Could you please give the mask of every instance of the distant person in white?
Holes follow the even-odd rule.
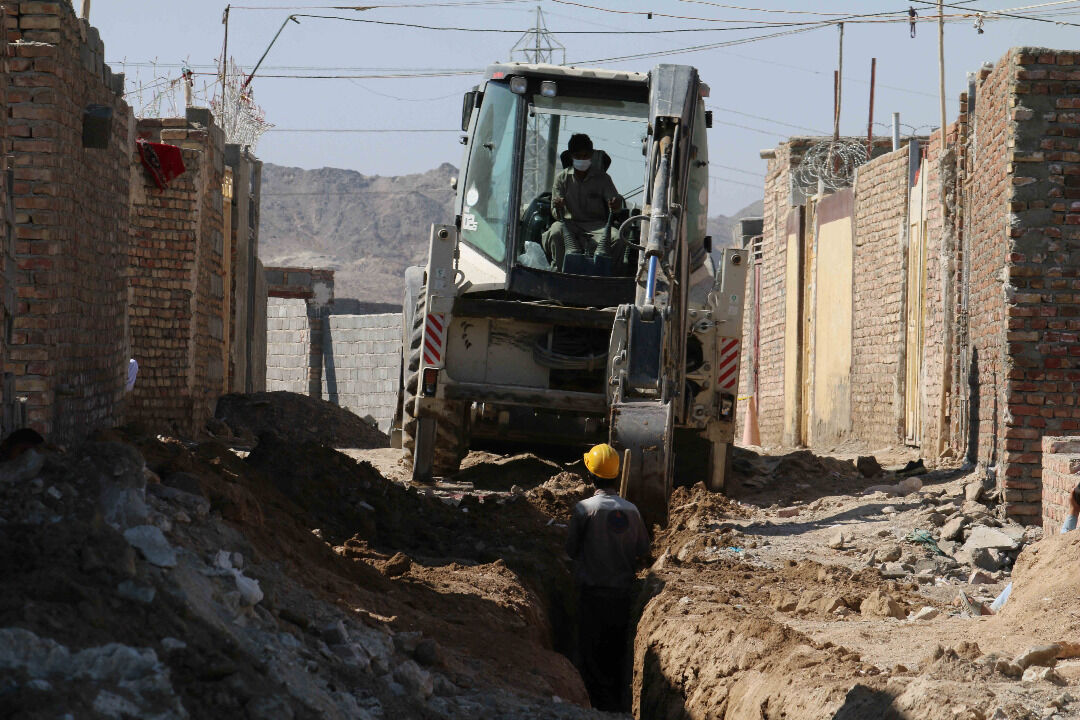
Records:
[[[125,387],[125,392],[131,392],[135,385],[139,367],[137,361],[133,358],[131,358],[128,363],[127,376]]]

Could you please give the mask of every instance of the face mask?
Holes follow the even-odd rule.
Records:
[[[582,172],[587,171],[591,165],[591,159],[574,159],[573,164],[574,170]]]

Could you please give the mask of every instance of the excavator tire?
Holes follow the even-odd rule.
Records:
[[[421,288],[412,317],[408,347],[403,368],[402,407],[402,447],[407,459],[412,463],[417,429],[417,419],[414,415],[415,399],[419,391],[421,350],[425,319],[425,294]],[[436,436],[432,469],[433,476],[446,476],[458,472],[461,462],[468,450],[466,411],[464,404],[454,401],[444,401],[442,410],[436,418]]]

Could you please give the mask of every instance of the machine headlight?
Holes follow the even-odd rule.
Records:
[[[540,93],[542,97],[553,98],[557,96],[557,87],[555,81],[543,81],[541,84],[541,88]]]
[[[509,86],[512,92],[516,94],[526,94],[528,86],[528,81],[526,77],[516,76],[511,78]]]

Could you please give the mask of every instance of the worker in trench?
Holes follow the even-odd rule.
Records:
[[[578,253],[590,256],[608,254],[611,248],[605,246],[604,239],[609,212],[619,210],[624,202],[607,172],[600,165],[603,153],[595,153],[591,138],[580,132],[571,136],[568,142],[568,149],[573,164],[557,174],[553,184],[551,205],[555,221],[543,238],[544,250],[556,269],[562,271],[565,254]]]
[[[610,711],[628,710],[629,648],[629,625],[633,599],[632,588],[637,572],[648,560],[650,544],[646,528],[637,507],[631,502],[619,496],[617,487],[620,465],[618,453],[609,444],[599,444],[584,455],[585,465],[596,488],[593,496],[576,504],[569,527],[566,551],[574,563],[574,577],[579,590],[579,646],[582,676],[594,708]]]

